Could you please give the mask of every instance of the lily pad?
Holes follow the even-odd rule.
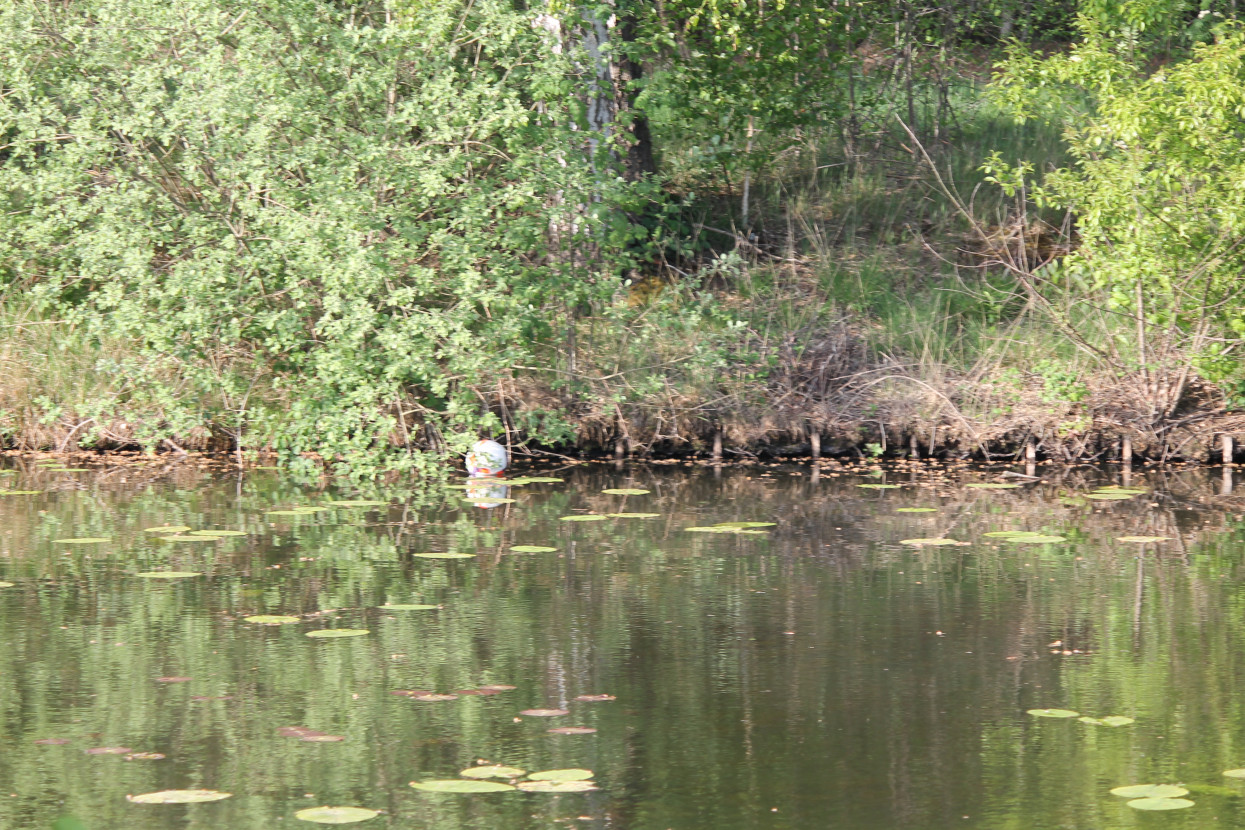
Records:
[[[498,684],[489,684],[478,687],[482,690],[493,691],[497,692],[514,690],[518,687],[512,685]]]
[[[243,617],[243,621],[261,625],[283,625],[301,622],[301,618],[296,616],[278,615],[254,615],[254,616]]]
[[[475,557],[475,554],[456,552],[425,552],[423,553],[415,553],[411,555],[418,558],[431,559],[447,560],[462,559],[470,559]]]
[[[607,516],[599,514],[579,514],[560,517],[560,521],[573,522],[592,522],[606,520]]]
[[[503,792],[516,791],[515,786],[492,781],[464,779],[413,781],[409,785],[415,789],[426,792],[441,793],[455,793],[459,794]]]
[[[192,530],[191,526],[179,525],[166,525],[147,528],[143,529],[143,532],[160,534],[169,533],[184,533]]]
[[[195,542],[199,543],[208,542],[216,542],[221,541],[221,537],[206,535],[163,534],[157,537],[155,537],[163,541],[184,542]]]
[[[902,507],[896,509],[896,512],[907,513],[928,513],[937,512],[937,508],[921,507]]]
[[[977,482],[964,485],[968,489],[989,489],[993,490],[1012,489],[1017,489],[1021,485],[1012,483],[999,483]]]
[[[154,572],[141,572],[134,575],[141,578],[170,580],[177,579],[181,579],[202,576],[202,573],[196,572],[168,571],[158,571]]]
[[[567,715],[570,711],[563,709],[551,709],[540,708],[536,709],[522,710],[519,714],[530,717],[554,717]]]
[[[497,765],[487,765],[470,768],[460,772],[461,776],[471,779],[504,778],[515,778],[524,775],[526,771],[520,768]]]
[[[354,508],[379,507],[388,506],[388,502],[376,500],[334,500],[327,503],[335,507]]]
[[[511,552],[522,553],[539,553],[556,552],[557,548],[548,546],[528,545],[517,545],[510,548]]]
[[[1183,787],[1166,784],[1153,785],[1149,784],[1116,787],[1109,791],[1113,795],[1126,798],[1176,798],[1188,794],[1188,790]]]
[[[248,534],[242,531],[226,529],[204,529],[191,531],[189,535],[193,536],[216,537],[232,537],[245,536]]]
[[[776,522],[740,521],[734,522],[721,522],[716,525],[717,527],[730,528],[745,529],[777,526]]]
[[[901,544],[920,547],[925,546],[936,546],[959,545],[961,543],[954,539],[938,537],[939,538],[919,538],[900,540]]]
[[[863,484],[857,484],[856,487],[863,489],[900,489],[902,485],[874,483],[865,483]]]
[[[566,793],[595,791],[599,788],[592,782],[584,780],[564,781],[531,780],[520,782],[515,786],[522,791],[536,793]]]
[[[410,611],[435,610],[440,606],[425,604],[388,604],[379,607],[384,610],[397,611]]]
[[[621,513],[614,513],[606,514],[609,518],[624,519],[641,519],[656,518],[662,515],[657,513],[635,512],[625,512]]]
[[[611,488],[600,491],[605,494],[616,495],[631,495],[635,496],[648,494],[652,491],[646,489],[632,488]]]
[[[354,807],[331,807],[325,806],[300,810],[294,813],[295,818],[305,821],[323,824],[344,824],[360,822],[373,818],[380,814],[379,810]]]
[[[0,581],[0,588],[15,587],[15,583],[6,581]]]
[[[596,733],[598,730],[590,727],[574,726],[568,727],[557,727],[546,730],[548,732],[553,734],[572,735],[583,735]]]
[[[565,769],[546,770],[529,774],[528,779],[532,781],[584,781],[593,778],[594,772],[586,769],[572,768]]]
[[[1245,779],[1245,768],[1240,768],[1223,771],[1222,775],[1226,777],[1238,779]]]
[[[1119,501],[1132,499],[1139,494],[1132,493],[1110,492],[1090,492],[1082,497],[1092,500],[1100,500],[1104,501],[1115,500]]]
[[[1163,811],[1187,808],[1193,806],[1195,802],[1182,798],[1147,797],[1128,801],[1126,805],[1136,810],[1153,811]]]
[[[312,638],[323,639],[330,639],[354,637],[367,635],[371,632],[366,629],[323,629],[307,632],[305,636]]]
[[[521,482],[524,484],[531,483],[560,483],[564,481],[564,479],[553,477],[525,476],[510,481],[510,483]]]
[[[125,756],[125,760],[162,760],[166,758],[165,754],[160,753],[142,752],[137,753],[131,753]]]
[[[981,534],[986,537],[997,538],[1008,538],[1025,537],[1040,536],[1044,534],[1032,531],[1026,531],[1010,530],[1008,531],[995,531]]]
[[[575,701],[582,702],[604,702],[617,700],[616,697],[612,695],[606,694],[586,695],[580,695],[575,698]]]
[[[1150,543],[1155,543],[1168,540],[1171,537],[1153,536],[1124,536],[1116,538],[1118,541],[1130,543],[1139,543],[1143,544]]]
[[[1066,541],[1065,537],[1050,535],[1039,535],[1030,535],[1008,537],[1006,541],[1018,544],[1038,544],[1057,543]]]
[[[1057,718],[1074,718],[1079,717],[1080,713],[1072,710],[1048,708],[1049,709],[1031,709],[1027,710],[1028,714],[1040,717]]]
[[[69,544],[94,544],[103,543],[111,541],[109,537],[80,537],[78,538],[62,538],[53,540],[54,543]]]
[[[1112,727],[1118,727],[1134,723],[1135,719],[1123,716],[1108,716],[1101,718],[1096,718],[1084,716],[1077,719],[1083,723],[1094,725],[1102,725]]]
[[[180,804],[214,802],[231,797],[231,793],[202,789],[192,789],[190,790],[168,790],[137,795],[127,795],[127,800],[135,803],[152,804]]]
[[[33,495],[42,493],[44,491],[38,490],[0,490],[0,495]]]
[[[414,699],[427,702],[443,702],[456,700],[460,697],[455,694],[428,693],[414,696]]]

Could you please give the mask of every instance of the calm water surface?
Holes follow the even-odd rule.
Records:
[[[317,805],[356,805],[385,811],[359,827],[515,830],[558,827],[681,830],[752,828],[1245,828],[1245,783],[1221,775],[1245,764],[1245,481],[1239,500],[1216,471],[1134,472],[1131,484],[1151,491],[1123,501],[1086,500],[1093,487],[1120,482],[1120,471],[1048,472],[1044,483],[1006,490],[964,488],[968,482],[998,481],[999,470],[860,468],[812,479],[807,467],[690,468],[601,466],[540,473],[565,479],[510,488],[512,502],[477,508],[463,490],[354,492],[299,485],[277,471],[214,474],[153,464],[58,473],[23,462],[0,486],[41,493],[0,496],[0,597],[0,827],[75,830],[310,827],[293,813]],[[409,781],[451,778],[482,761],[536,770],[590,768],[600,790],[581,794],[434,795],[411,789]],[[1183,783],[1195,807],[1161,814],[1139,814],[1108,790],[1139,783]],[[126,794],[201,787],[234,793],[218,803],[176,806],[133,804]],[[239,530],[246,535],[205,542],[166,540],[144,529],[164,525]],[[1088,716],[1124,715],[1137,722],[1117,728],[1031,716],[1028,708],[1067,708]],[[997,530],[1047,531],[1067,541],[1029,546],[982,535]],[[777,522],[754,533],[686,532],[686,528],[735,521]],[[457,692],[512,685],[514,690],[422,701],[393,691]],[[561,517],[584,513],[656,513],[651,517],[568,523]],[[323,628],[368,629],[364,637],[318,640],[304,634]],[[299,623],[270,627],[242,621],[249,614],[297,615]],[[331,507],[330,499],[382,498],[388,507]],[[152,580],[134,574],[170,570],[201,573],[182,580]],[[304,742],[288,726],[342,737],[342,741]],[[944,536],[964,544],[914,547],[900,540]],[[471,558],[438,561],[416,553],[470,552]],[[569,709],[562,717],[523,716],[528,708]],[[555,546],[556,553],[512,553],[513,545]],[[1151,545],[1117,541],[1135,534],[1169,537]],[[646,496],[602,494],[615,486],[648,489]],[[319,513],[270,515],[297,506],[329,506]],[[397,603],[435,604],[435,610],[384,610]],[[551,734],[562,726],[593,727],[595,734]],[[129,754],[89,754],[111,746]]]

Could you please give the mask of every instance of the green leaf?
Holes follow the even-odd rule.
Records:
[[[325,639],[332,639],[356,637],[366,635],[371,632],[366,629],[323,629],[307,632],[304,635],[310,638]]]
[[[326,807],[307,808],[295,812],[294,817],[300,820],[323,824],[346,824],[364,821],[379,816],[381,811],[377,810],[355,807]]]
[[[454,794],[465,794],[507,792],[513,792],[517,790],[514,786],[498,782],[477,780],[448,779],[450,780],[433,780],[414,782],[410,782],[411,787],[424,792]]]
[[[1078,718],[1080,713],[1075,711],[1062,709],[1028,709],[1027,713],[1034,716],[1052,718]]]
[[[1110,790],[1111,795],[1127,798],[1174,798],[1188,794],[1188,790],[1179,786],[1164,784],[1155,785],[1151,784],[1142,784],[1117,787]]]
[[[133,803],[148,804],[179,804],[202,803],[217,801],[231,797],[232,793],[203,789],[190,789],[188,790],[168,790],[135,795],[127,795],[127,799]]]

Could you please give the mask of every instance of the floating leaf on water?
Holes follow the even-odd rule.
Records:
[[[777,522],[741,521],[733,522],[720,522],[715,527],[729,528],[746,529],[777,526]]]
[[[332,639],[362,636],[370,633],[370,631],[365,629],[322,629],[309,632],[306,632],[305,636],[313,638],[324,639]]]
[[[164,579],[168,580],[189,578],[193,577],[202,576],[202,573],[196,572],[168,571],[157,571],[155,572],[142,572],[135,574],[135,577],[153,579]]]
[[[1187,794],[1188,790],[1183,787],[1166,784],[1155,785],[1151,784],[1142,784],[1117,787],[1110,790],[1111,795],[1127,798],[1176,798]]]
[[[510,792],[516,791],[515,787],[509,784],[491,781],[464,779],[445,780],[413,781],[409,783],[411,787],[420,791],[438,793],[456,793],[460,794],[475,793]]]
[[[0,588],[15,587],[15,583],[6,581],[0,581]]]
[[[597,729],[589,727],[574,726],[568,727],[559,727],[548,729],[547,732],[555,734],[570,735],[582,735],[596,733]]]
[[[103,543],[111,541],[109,537],[81,537],[79,538],[62,538],[53,540],[54,543],[69,544],[94,544]]]
[[[525,774],[525,770],[515,767],[496,765],[487,765],[470,768],[460,772],[461,776],[471,779],[504,778],[515,778]]]
[[[863,484],[857,484],[856,487],[863,489],[900,489],[902,485],[874,483],[865,483]]]
[[[964,485],[968,489],[990,489],[994,490],[1009,489],[1017,489],[1021,485],[1012,483],[989,483],[977,482]]]
[[[343,736],[324,734],[306,734],[299,736],[300,740],[306,742],[318,742],[322,743],[333,742],[341,742],[345,740]]]
[[[169,533],[184,533],[192,530],[191,526],[179,525],[166,525],[142,529],[144,533],[154,533],[158,534]]]
[[[411,555],[414,557],[428,559],[439,559],[443,560],[464,559],[470,559],[475,557],[475,554],[456,552],[426,552],[422,553],[415,553]]]
[[[559,521],[576,522],[589,522],[606,520],[607,516],[599,514],[579,514],[560,517]]]
[[[1163,811],[1181,809],[1194,806],[1194,802],[1187,799],[1180,798],[1148,797],[1128,801],[1126,805],[1136,810],[1153,811]]]
[[[1120,501],[1133,499],[1137,494],[1129,493],[1105,492],[1092,492],[1083,495],[1083,498],[1094,500],[1102,500],[1100,501],[1115,500]]]
[[[389,691],[391,695],[407,697],[416,697],[433,693],[429,690],[398,689]]]
[[[1123,536],[1117,538],[1118,541],[1130,543],[1155,543],[1168,540],[1170,537],[1154,536]]]
[[[520,782],[516,785],[520,791],[535,793],[566,793],[595,791],[598,789],[592,781],[556,781],[532,780]]]
[[[299,507],[266,511],[265,515],[295,516],[308,515],[326,511],[329,508],[317,506],[306,506]]]
[[[85,754],[92,755],[123,755],[131,753],[133,750],[128,747],[96,747],[84,750]]]
[[[165,754],[145,752],[146,753],[131,753],[125,756],[125,760],[162,760],[166,758]]]
[[[301,618],[296,616],[278,615],[256,615],[243,618],[242,621],[262,625],[282,625],[300,622]]]
[[[550,717],[563,716],[569,714],[569,711],[564,709],[528,709],[520,712],[521,715],[532,717]]]
[[[928,513],[937,512],[937,508],[921,507],[902,507],[896,509],[896,512],[907,513]]]
[[[521,479],[526,483],[560,483],[564,481],[563,479],[555,477],[541,477],[529,476]]]
[[[435,610],[440,606],[425,604],[387,604],[379,607],[380,609],[394,611],[410,611]]]
[[[651,491],[646,489],[632,488],[611,488],[600,491],[604,494],[617,495],[632,495],[636,496],[649,494]]]
[[[510,548],[511,552],[522,553],[539,553],[556,552],[557,548],[553,547],[532,545],[517,545]]]
[[[1014,536],[1006,538],[1006,541],[1019,544],[1038,544],[1057,543],[1066,541],[1065,537],[1050,535],[1039,535],[1034,535]]]
[[[1031,709],[1027,710],[1028,714],[1040,717],[1057,718],[1074,718],[1079,717],[1080,713],[1072,710],[1049,708],[1051,709]]]
[[[195,542],[199,543],[208,542],[216,542],[221,541],[221,537],[205,535],[164,534],[156,537],[162,541],[185,542]]]
[[[1137,495],[1149,492],[1144,489],[1128,487],[1124,487],[1116,485],[1110,485],[1096,488],[1091,492],[1102,493],[1119,493]]]
[[[348,508],[355,508],[378,507],[387,506],[389,502],[374,500],[361,500],[334,500],[327,503],[333,506]]]
[[[183,683],[192,681],[193,678],[186,676],[165,676],[161,677],[157,677],[155,682],[166,683]]]
[[[44,491],[38,490],[0,490],[0,495],[33,495],[42,493]]]
[[[204,529],[191,531],[189,535],[194,536],[217,537],[230,537],[247,536],[246,532],[236,530],[224,529]]]
[[[202,789],[192,789],[190,790],[168,790],[137,795],[127,795],[127,800],[135,803],[152,804],[180,804],[214,802],[231,797],[231,793]]]
[[[997,531],[984,533],[982,536],[994,538],[1004,538],[1023,537],[1040,536],[1044,534],[1032,531],[1027,531],[1009,530],[1007,531]]]
[[[1224,771],[1222,775],[1226,777],[1238,779],[1245,779],[1245,767],[1240,769],[1233,769]]]
[[[925,546],[937,546],[958,545],[963,544],[956,540],[948,538],[936,537],[938,538],[919,538],[900,540],[901,544],[920,547]]]
[[[489,684],[478,687],[483,690],[487,690],[499,692],[513,690],[517,688],[517,686],[500,684]]]
[[[373,818],[380,814],[379,810],[356,807],[334,807],[324,806],[322,807],[308,808],[297,811],[294,815],[299,820],[323,824],[344,824],[360,822]]]
[[[586,769],[572,768],[565,769],[546,770],[529,774],[528,779],[532,781],[585,781],[593,778],[594,772]]]
[[[597,695],[581,695],[576,697],[575,700],[581,702],[603,702],[616,700],[615,696],[607,694],[599,694]]]
[[[457,700],[459,695],[453,694],[448,694],[430,693],[416,696],[413,699],[429,702],[441,702]]]
[[[1124,716],[1107,716],[1100,719],[1103,725],[1113,727],[1117,727],[1131,724],[1135,722],[1135,719]]]
[[[635,512],[625,512],[621,513],[614,513],[606,514],[608,518],[625,519],[641,519],[656,518],[662,515],[657,513]]]

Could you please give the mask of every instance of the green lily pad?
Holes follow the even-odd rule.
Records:
[[[564,479],[553,477],[540,477],[528,476],[521,479],[525,483],[560,483],[564,481]]]
[[[656,518],[662,515],[657,513],[633,512],[625,512],[623,513],[614,513],[606,514],[609,518],[626,519],[641,519]]]
[[[874,483],[865,483],[863,484],[857,484],[856,487],[863,489],[900,489],[902,485]]]
[[[460,772],[461,776],[471,779],[504,778],[515,778],[524,775],[526,771],[520,768],[497,765],[489,765],[470,768]]]
[[[1111,795],[1127,798],[1176,798],[1187,794],[1188,790],[1179,786],[1164,784],[1155,785],[1149,784],[1116,787],[1110,790]]]
[[[510,548],[511,552],[522,553],[539,553],[556,552],[557,548],[553,547],[533,545],[517,545]]]
[[[1108,716],[1101,718],[1096,718],[1084,716],[1077,719],[1081,722],[1093,725],[1102,725],[1112,727],[1118,727],[1134,723],[1135,719],[1123,716]]]
[[[144,533],[148,533],[163,534],[168,533],[175,534],[188,532],[192,530],[191,526],[179,525],[167,525],[142,529]]]
[[[1040,717],[1057,718],[1074,718],[1079,717],[1079,712],[1063,709],[1051,709],[1033,709],[1027,710],[1028,714]]]
[[[305,636],[312,638],[323,639],[332,639],[354,637],[367,635],[371,632],[366,629],[323,629],[307,632]]]
[[[1014,536],[1006,538],[1006,541],[1018,544],[1038,544],[1057,543],[1066,541],[1065,537],[1050,535],[1040,535],[1034,535]]]
[[[920,547],[925,546],[938,546],[957,545],[962,544],[955,539],[936,537],[938,538],[917,538],[901,540],[901,544]]]
[[[460,794],[477,793],[509,792],[516,791],[515,786],[492,781],[461,779],[454,779],[450,780],[410,781],[410,787],[424,792]]]
[[[1111,485],[1102,487],[1095,488],[1092,492],[1101,493],[1117,493],[1137,495],[1149,492],[1148,490],[1138,488],[1134,488]]]
[[[82,537],[78,538],[62,538],[53,540],[54,543],[69,544],[97,544],[111,541],[109,537]]]
[[[223,529],[204,529],[191,531],[189,535],[193,536],[212,537],[232,537],[244,536],[249,535],[243,531]]]
[[[937,508],[921,507],[902,507],[896,509],[896,512],[907,513],[928,513],[937,512]]]
[[[254,615],[254,616],[243,617],[243,621],[256,624],[265,625],[281,625],[301,622],[301,618],[295,616],[279,615]]]
[[[1026,537],[1041,536],[1041,533],[1030,531],[1019,531],[1011,530],[1009,531],[997,531],[984,533],[982,536],[994,538],[1007,538]]]
[[[1150,543],[1155,543],[1168,540],[1171,537],[1153,536],[1124,536],[1116,538],[1119,541],[1130,543],[1139,543],[1143,544]]]
[[[560,521],[573,522],[592,522],[605,520],[607,516],[599,514],[579,514],[560,517]]]
[[[1194,802],[1187,799],[1179,798],[1148,797],[1128,801],[1126,805],[1136,810],[1153,811],[1163,811],[1181,809],[1194,806]]]
[[[380,814],[380,810],[375,810],[356,807],[331,807],[325,806],[300,810],[294,813],[295,818],[305,821],[323,824],[344,824],[360,822],[373,818]]]
[[[287,509],[282,509],[266,511],[265,515],[276,516],[301,516],[310,515],[326,511],[329,508],[314,506],[306,506]]]
[[[338,500],[330,501],[327,503],[335,507],[352,508],[358,508],[377,507],[388,506],[388,502],[376,500]]]
[[[582,780],[566,781],[531,780],[520,782],[515,786],[521,791],[533,793],[567,793],[596,791],[598,787],[591,781]]]
[[[152,804],[176,804],[203,803],[217,801],[231,797],[231,793],[202,789],[191,789],[189,790],[168,790],[137,795],[127,795],[127,800],[135,803]]]
[[[1134,499],[1137,494],[1129,493],[1105,492],[1090,492],[1082,497],[1087,499],[1107,501],[1112,500],[1118,501]]]
[[[168,580],[188,578],[200,576],[203,573],[195,572],[169,571],[158,571],[154,572],[142,572],[134,574],[136,577],[152,579],[163,579]]]
[[[162,541],[181,542],[220,542],[222,537],[208,535],[170,534],[163,534],[156,537]]]
[[[632,488],[611,488],[600,491],[605,494],[618,495],[635,495],[635,496],[648,494],[652,491],[646,489]]]
[[[387,604],[379,607],[383,610],[398,611],[410,611],[435,610],[440,606],[425,604]]]
[[[968,489],[989,489],[993,490],[1012,489],[1017,489],[1021,485],[1012,483],[999,483],[977,482],[964,485]]]
[[[722,522],[715,525],[716,527],[745,529],[777,526],[777,522],[739,521],[737,522]]]
[[[33,495],[41,493],[45,491],[37,490],[0,490],[0,495]]]
[[[0,581],[0,588],[15,587],[15,583],[6,581]]]
[[[446,560],[461,559],[470,559],[475,557],[475,554],[456,552],[426,552],[422,553],[415,553],[411,555],[417,558]]]
[[[528,780],[535,781],[583,781],[591,779],[594,775],[591,770],[575,768],[569,769],[559,769],[536,772],[528,775]]]
[[[1223,776],[1236,779],[1245,779],[1245,768],[1235,769],[1227,770],[1222,773]]]

